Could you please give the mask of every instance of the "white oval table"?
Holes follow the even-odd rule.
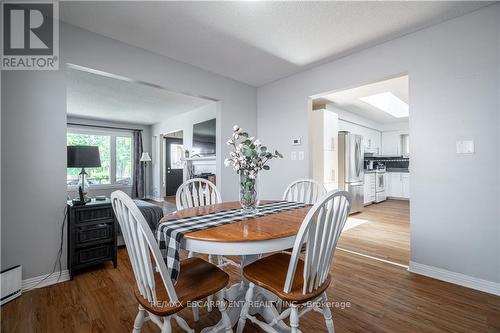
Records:
[[[257,259],[260,255],[284,250],[292,248],[299,228],[310,207],[306,207],[253,218],[233,223],[227,224],[185,234],[180,246],[187,251],[212,255],[240,256],[241,268]],[[241,207],[238,201],[181,210],[163,218],[161,222],[177,219],[203,215]],[[255,304],[266,304],[266,306],[252,307],[251,314],[259,313],[269,323],[278,316],[277,310],[272,303],[277,301],[277,297],[263,288],[258,288],[254,296]],[[226,292],[226,298],[232,305],[227,309],[233,326],[237,323],[247,287],[246,281],[242,281],[229,287]],[[273,325],[277,332],[290,332],[290,328],[282,320]],[[225,332],[220,322],[214,326],[203,329],[202,332]]]

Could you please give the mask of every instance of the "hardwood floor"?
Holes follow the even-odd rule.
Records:
[[[343,232],[342,236],[339,241],[338,246],[340,248],[408,266],[410,255],[410,242],[409,201],[401,200],[388,200],[383,202],[366,206],[362,213],[354,214],[350,218],[364,223],[356,227]]]
[[[150,203],[158,206],[162,208],[163,210],[164,215],[167,215],[177,210],[175,202],[175,196],[173,200],[172,201],[171,197],[166,197],[164,201],[159,201],[149,200],[145,200]],[[166,199],[169,198],[168,200]]]
[[[337,333],[350,332],[394,332],[398,333],[437,332],[500,332],[500,297],[495,296],[410,273],[405,268],[337,250],[331,272],[333,282],[328,291]],[[74,280],[28,292],[1,308],[1,332],[131,332],[137,309],[133,288],[135,282],[126,251],[123,247],[119,250],[118,267],[114,270],[111,263],[105,264],[98,269],[85,272],[76,276]],[[367,251],[384,249],[386,258],[404,258],[405,249],[396,241],[386,248],[373,245],[357,246],[354,235],[370,231],[355,230],[371,224],[368,222],[344,233],[340,239],[343,246],[355,246],[358,250],[362,247]],[[216,309],[210,313],[201,308],[199,322],[193,322],[190,309],[184,309],[180,313],[197,332],[206,326],[216,323],[220,317]],[[302,332],[327,332],[321,314],[310,312],[300,319]],[[366,217],[382,225],[390,219],[391,212],[377,211],[384,206],[375,205],[355,218]],[[161,331],[149,321],[143,328],[144,333]],[[239,281],[239,272],[230,267],[231,284]],[[394,221],[408,222],[408,213],[402,212]],[[247,321],[245,332],[262,332]],[[182,331],[174,323],[174,333]],[[388,206],[401,204],[388,201]],[[397,253],[391,255],[389,249]],[[358,244],[364,244],[361,239]]]
[[[176,203],[176,196],[167,196],[163,199],[167,202],[171,203],[175,205]]]

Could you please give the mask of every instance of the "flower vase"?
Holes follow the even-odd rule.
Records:
[[[248,213],[252,213],[257,212],[257,178],[250,178],[248,175],[240,174],[240,187],[239,196],[240,202],[243,212]]]

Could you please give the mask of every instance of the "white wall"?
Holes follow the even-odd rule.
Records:
[[[1,212],[1,270],[17,264],[23,264],[23,279],[50,272],[58,251],[61,226],[63,221],[66,198],[66,104],[64,73],[60,71],[2,71],[1,156],[2,163]]]
[[[99,120],[88,119],[72,116],[67,116],[67,123],[73,123],[89,125],[102,126],[137,129],[142,130],[143,151],[151,153],[152,144],[151,139],[152,135],[151,134],[152,126],[148,125],[115,122]],[[107,188],[92,189],[91,196],[104,195],[109,197],[112,192],[116,190],[120,190],[125,192],[131,196],[132,185],[128,186],[112,185],[114,186]],[[147,168],[147,179],[148,183],[146,196],[150,196],[152,192],[152,171],[150,167]],[[75,198],[78,194],[78,189],[72,189],[67,191],[69,198]],[[123,131],[126,132],[131,133],[131,131]],[[101,129],[105,131],[107,129]]]
[[[23,279],[49,273],[52,269],[59,245],[60,230],[66,198],[66,87],[63,64],[60,71],[14,71],[2,73],[2,129],[1,134],[2,154],[2,202],[1,249],[2,269],[17,264],[23,264]],[[249,86],[206,71],[66,24],[60,24],[60,48],[61,64],[70,63],[107,72],[158,85],[173,91],[186,93],[196,96],[207,96],[219,101],[218,116],[220,120],[222,137],[231,135],[233,123],[244,124],[250,132],[256,133],[256,89]],[[223,168],[222,160],[217,160],[221,171],[220,183],[223,196],[229,200],[237,198],[236,176],[231,170]],[[66,246],[63,245],[63,270],[66,266]],[[60,3],[62,12],[71,2]],[[223,156],[227,153],[227,148],[219,144]]]
[[[288,182],[309,175],[308,148],[308,113],[311,103],[308,97],[325,92],[366,84],[405,73],[409,75],[411,151],[412,164],[411,211],[411,261],[490,281],[500,282],[499,201],[499,79],[499,28],[500,12],[498,4],[362,51],[335,61],[272,83],[258,89],[258,134],[262,141],[289,156],[291,137],[302,136],[306,161],[273,160],[271,171],[261,178],[262,197],[279,198]],[[455,141],[464,138],[474,138],[477,152],[472,155],[455,155]]]
[[[164,120],[152,126],[152,131],[153,135],[166,134],[182,130],[183,132],[183,144],[185,148],[190,150],[192,149],[193,131],[193,125],[197,123],[216,118],[217,116],[217,106],[215,102],[192,111],[183,113],[173,117]]]
[[[159,199],[162,185],[161,182],[161,167],[162,161],[159,160],[161,155],[160,150],[161,146],[160,137],[161,134],[166,134],[181,130],[183,131],[183,146],[191,151],[192,147],[193,133],[193,125],[197,123],[216,118],[217,116],[217,103],[213,102],[195,110],[177,115],[166,119],[159,123],[153,125],[152,130],[153,140],[155,140],[155,148],[152,156],[154,173],[153,178],[153,191],[155,198]],[[217,173],[220,173],[220,165],[217,165]],[[217,148],[217,154],[219,154],[220,145]],[[219,119],[217,119],[217,127],[219,127]]]

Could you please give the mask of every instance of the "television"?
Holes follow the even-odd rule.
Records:
[[[202,156],[210,156],[216,154],[216,119],[213,119],[198,123],[193,125],[193,153]]]

